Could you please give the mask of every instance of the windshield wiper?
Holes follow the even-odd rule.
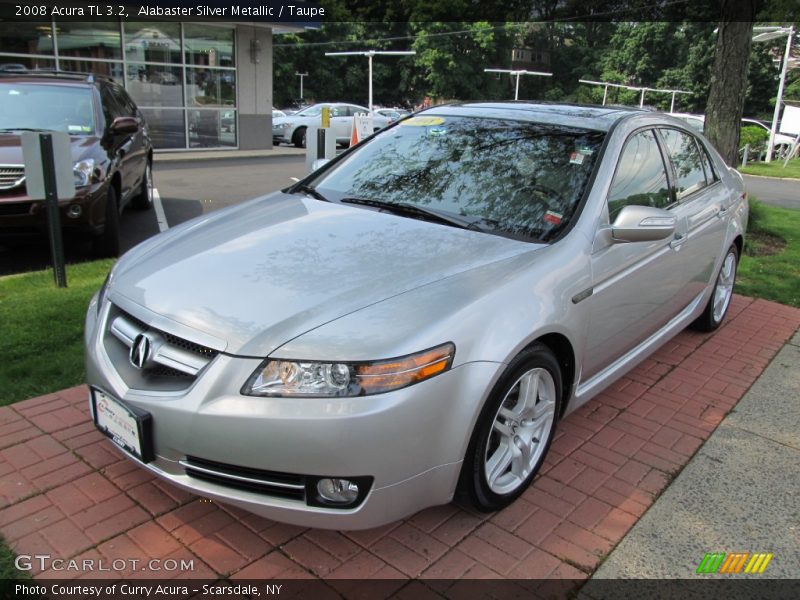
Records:
[[[433,209],[406,203],[390,202],[378,200],[361,198],[345,198],[340,201],[344,203],[368,206],[386,210],[401,215],[420,218],[464,229],[469,229],[484,232],[489,230],[478,223],[481,219],[461,217]]]
[[[306,184],[296,184],[290,188],[290,193],[302,192],[316,199],[322,201],[329,202],[331,201],[314,188]]]

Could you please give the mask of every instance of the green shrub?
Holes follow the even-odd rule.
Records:
[[[749,152],[750,156],[763,152],[766,148],[769,137],[769,132],[762,128],[757,126],[746,126],[741,128],[740,135],[739,147],[742,148],[749,144],[750,148]]]

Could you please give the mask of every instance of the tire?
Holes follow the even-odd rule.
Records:
[[[537,344],[519,354],[508,366],[494,387],[479,417],[471,438],[460,477],[458,495],[462,501],[483,512],[500,510],[513,502],[529,487],[544,460],[551,443],[562,401],[562,378],[558,361],[551,351],[543,345]],[[520,392],[526,393],[527,399],[520,398]],[[529,386],[537,384],[534,391]]]
[[[131,204],[132,207],[138,210],[150,210],[153,206],[153,188],[152,161],[148,159],[143,176],[139,193],[132,199]]]
[[[94,254],[98,257],[117,257],[120,253],[120,234],[119,209],[116,190],[114,186],[110,185],[107,193],[105,223],[103,233],[94,239]]]
[[[302,127],[297,129],[294,133],[292,137],[292,141],[295,147],[300,148],[306,148],[306,127]]]
[[[703,312],[690,326],[694,330],[705,332],[715,331],[722,323],[729,307],[732,296],[738,264],[739,254],[736,245],[732,245],[727,252],[717,275],[711,296]]]

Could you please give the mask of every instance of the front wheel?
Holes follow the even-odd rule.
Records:
[[[485,512],[499,510],[510,504],[526,490],[539,470],[551,443],[561,406],[562,384],[560,367],[553,353],[543,345],[537,344],[523,352],[512,361],[492,391],[478,420],[470,442],[461,475],[458,492],[474,507]]]
[[[306,148],[306,128],[301,126],[293,135],[292,140],[295,147],[300,148]]]
[[[726,254],[719,272],[710,298],[702,314],[691,324],[692,328],[699,331],[708,332],[716,330],[721,324],[728,310],[733,293],[739,255],[736,245],[732,245]]]

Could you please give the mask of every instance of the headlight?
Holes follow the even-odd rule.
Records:
[[[243,395],[278,397],[349,397],[376,394],[406,387],[437,375],[449,369],[452,364],[455,348],[451,342],[432,349],[399,358],[370,362],[335,363],[312,361],[265,360],[256,370],[242,389]]]
[[[292,124],[290,123],[283,123],[278,126],[283,129],[288,129],[292,127]]]
[[[74,164],[73,169],[74,181],[75,187],[81,187],[89,185],[92,181],[92,176],[94,171],[95,165],[94,159],[85,159]]]
[[[112,267],[104,281],[98,293],[97,300],[96,309],[99,316],[101,308],[110,285],[112,280],[114,271],[116,264]]]

